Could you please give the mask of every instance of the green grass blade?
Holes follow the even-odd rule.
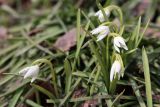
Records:
[[[106,22],[107,20],[108,19],[102,6],[99,1],[100,0],[96,0],[96,3],[100,11],[101,9],[103,16]]]
[[[32,86],[41,92],[49,97],[49,98],[54,99],[55,97],[53,94],[44,88],[40,86],[35,84],[31,84],[31,86]]]
[[[18,43],[12,45],[0,51],[0,56],[1,56],[13,50],[14,50],[20,46],[21,46],[22,42],[18,42]]]
[[[11,94],[19,89],[23,87],[28,83],[31,81],[26,80],[28,81],[25,81],[17,86],[13,88],[2,94],[0,94],[0,98]]]
[[[44,107],[40,105],[29,99],[26,99],[26,100],[22,97],[21,96],[21,100],[25,102],[26,104],[31,106],[32,107]]]
[[[17,90],[17,91],[11,100],[10,99],[9,107],[15,107],[15,106],[17,103],[20,97],[23,92],[23,89],[19,89],[21,90]]]
[[[140,32],[141,22],[141,16],[138,21],[138,26],[137,24],[136,30],[135,41],[135,45],[136,47],[139,39]]]
[[[146,106],[141,95],[137,85],[135,81],[132,79],[130,79],[131,84],[134,92],[140,105],[140,107],[146,107]]]
[[[77,48],[79,47],[80,35],[81,26],[80,28],[81,25],[81,16],[80,9],[78,9],[77,16],[77,34],[76,38],[77,42]]]
[[[147,106],[149,107],[153,107],[152,102],[152,94],[151,85],[150,74],[149,67],[148,58],[144,47],[143,46],[142,53],[142,57],[143,67],[145,80],[146,92],[147,102]]]
[[[72,75],[72,71],[71,66],[68,60],[66,59],[65,58],[64,64],[64,68],[66,75],[66,77],[65,82],[66,80],[65,89],[65,90],[66,95],[69,91],[71,87]]]
[[[83,44],[85,38],[87,34],[85,31],[83,34],[79,39],[80,40],[76,42],[78,43],[77,46],[75,57],[72,68],[72,72],[75,70],[76,62],[79,56],[81,48]],[[88,30],[90,23],[90,21],[86,24],[85,29],[86,30]]]
[[[150,20],[149,20],[144,28],[144,29],[140,36],[139,35],[139,39],[137,43],[137,48],[140,43],[146,30],[149,24]]]
[[[112,103],[112,106],[111,107],[115,106],[113,105],[116,104],[117,100],[118,101],[125,91],[124,89],[114,100]]]

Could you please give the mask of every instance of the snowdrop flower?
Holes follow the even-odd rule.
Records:
[[[99,10],[99,11],[95,13],[95,17],[96,15],[100,21],[100,22],[104,22],[105,20],[105,19],[101,10]],[[104,11],[106,16],[108,17],[110,15],[110,11],[109,10],[105,8]]]
[[[108,26],[100,26],[96,28],[91,31],[91,34],[95,35],[93,34],[98,34],[97,41],[99,41],[106,37],[109,33],[110,31]]]
[[[128,48],[125,43],[124,39],[122,37],[118,36],[119,37],[114,37],[114,47],[116,51],[120,53],[120,49],[118,48],[124,48],[122,49],[128,50]]]
[[[38,65],[34,65],[34,66],[27,67],[21,70],[19,73],[20,74],[25,78],[23,79],[30,78],[28,77],[32,78],[31,81],[32,84],[33,80],[34,82],[37,77],[39,73],[39,66]]]
[[[114,62],[112,65],[110,73],[110,79],[111,83],[114,77],[115,79],[117,73],[118,75],[118,80],[120,77],[122,68],[120,62],[117,60],[115,61]]]

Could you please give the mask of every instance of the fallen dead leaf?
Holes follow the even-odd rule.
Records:
[[[36,34],[41,32],[45,29],[41,28],[34,28],[36,29],[32,29],[28,34],[30,36],[36,35]]]
[[[81,88],[79,89],[74,91],[73,96],[72,94],[72,98],[77,98],[82,97],[86,95],[86,90]]]
[[[91,100],[89,100],[84,102],[81,107],[97,107],[98,105],[98,101],[95,99]]]
[[[146,30],[144,35],[147,37],[151,38],[155,37],[153,38],[160,38],[160,31],[158,29],[152,28],[147,28],[147,30]],[[143,30],[143,29],[142,28],[142,30]]]
[[[7,39],[7,34],[8,32],[6,28],[4,27],[0,27],[0,42],[2,39],[2,41],[6,39]]]
[[[150,2],[150,0],[141,0],[138,4],[133,10],[133,14],[137,16],[139,16],[143,15],[146,11],[146,10],[149,6]]]
[[[0,5],[7,4],[5,5],[10,5],[14,3],[14,0],[0,0]]]
[[[6,0],[0,0],[0,5],[5,4],[6,4]]]
[[[76,7],[79,8],[84,2],[84,0],[78,0],[76,4]]]
[[[66,33],[62,36],[58,38],[54,45],[54,47],[64,52],[67,51],[69,51],[71,47],[75,46],[76,44],[76,28],[71,29],[70,31]]]

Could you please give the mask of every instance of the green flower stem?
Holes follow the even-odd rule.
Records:
[[[97,69],[97,72],[94,79],[94,82],[98,82],[97,81],[100,75],[101,70],[99,69],[100,67]],[[91,87],[90,91],[90,95],[92,95],[94,92],[95,85],[93,84]]]
[[[106,6],[110,5],[112,0],[106,0],[105,4],[103,5]]]
[[[109,33],[109,36],[114,36],[112,37],[121,36],[119,34],[115,33]]]
[[[49,60],[45,59],[39,59],[35,61],[34,60],[33,65],[41,63],[45,63],[48,64],[51,70],[51,73],[54,87],[55,91],[55,94],[57,98],[59,96],[58,91],[57,82],[56,81],[56,77],[55,70],[53,68],[52,64]]]
[[[107,92],[109,88],[109,77],[108,79],[109,72],[106,72],[106,66],[103,61],[100,54],[99,53],[96,48],[94,44],[92,43],[94,42],[91,42],[90,41],[89,46],[91,50],[95,55],[97,59],[97,61],[98,61],[100,66],[101,66],[102,73],[104,78],[104,82],[107,88]]]
[[[116,10],[119,15],[120,20],[121,24],[122,27],[123,23],[123,18],[122,9],[121,11],[120,7],[113,5],[109,5],[111,6],[105,7],[111,11],[114,10]]]
[[[107,37],[106,50],[106,62],[107,70],[110,70],[108,69],[109,65],[109,40],[111,36],[109,36]]]
[[[104,8],[102,6],[99,1],[100,0],[96,0],[96,3],[99,9],[100,10],[101,10],[104,17],[105,21],[108,19],[106,15],[105,14]]]
[[[124,60],[122,60],[122,58],[120,54],[116,54],[116,60],[118,60],[121,64],[121,75],[123,78],[124,74],[124,63],[123,65]]]
[[[105,22],[100,25],[101,26],[105,26],[103,25],[109,26],[113,26],[114,29],[115,27],[116,33],[118,31],[118,27],[115,23],[111,22]]]
[[[110,82],[110,84],[109,93],[112,94],[115,92],[116,86],[118,79],[118,74],[116,74],[116,78],[111,81],[113,82]]]

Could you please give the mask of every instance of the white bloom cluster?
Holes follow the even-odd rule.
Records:
[[[99,11],[95,13],[95,17],[96,15],[100,21],[100,22],[104,22],[105,20],[104,16],[101,10],[99,10]],[[109,10],[105,8],[104,11],[106,16],[109,17],[110,13],[110,11]]]
[[[21,75],[25,78],[23,79],[30,78],[28,77],[32,78],[31,81],[31,83],[36,80],[37,76],[38,78],[39,70],[39,66],[38,65],[34,65],[34,66],[27,67],[21,70],[19,73]]]
[[[121,72],[122,67],[121,69],[121,63],[117,60],[116,59],[112,65],[110,73],[110,81],[112,81],[116,76],[117,73],[118,77],[119,78],[120,78]]]
[[[104,25],[101,25],[91,31],[92,36],[93,35],[98,34],[97,39],[97,41],[99,41],[106,37],[108,34],[109,36],[110,31],[109,27]],[[115,60],[112,65],[110,72],[110,81],[112,81],[116,76],[117,75],[118,75],[118,79],[120,78],[122,70],[122,65],[124,65],[119,62],[122,62],[116,59]],[[120,36],[114,36],[113,41],[113,45],[115,50],[119,53],[120,53],[120,48],[122,48],[126,50],[128,50],[128,46],[127,48],[124,38]],[[101,10],[99,10],[99,11],[95,13],[95,17],[96,15],[100,21],[100,22],[104,22],[105,20],[104,16]],[[109,18],[110,12],[107,8],[104,8],[104,12],[107,18],[108,16]]]
[[[109,27],[107,26],[100,26],[91,31],[91,34],[95,35],[93,34],[98,34],[97,41],[99,41],[106,37],[110,31],[109,32]]]
[[[128,48],[125,43],[124,39],[120,36],[116,37],[114,37],[114,47],[116,51],[120,53],[120,49],[118,48],[124,48],[122,49],[128,50]]]

